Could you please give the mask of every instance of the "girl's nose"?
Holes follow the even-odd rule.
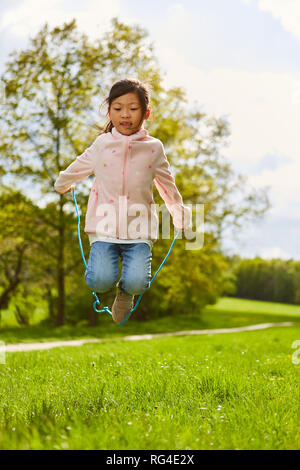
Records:
[[[124,110],[121,115],[122,119],[123,118],[129,117],[130,113],[128,112],[130,111]]]

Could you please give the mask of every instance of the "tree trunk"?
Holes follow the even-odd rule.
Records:
[[[65,281],[64,258],[65,232],[64,220],[63,203],[63,195],[61,195],[60,200],[60,222],[59,226],[58,249],[57,274],[58,301],[57,302],[57,312],[55,326],[60,326],[64,324],[65,316]]]
[[[9,302],[11,298],[11,295],[14,291],[17,284],[13,284],[15,285],[11,285],[1,294],[0,299],[0,310],[4,310],[8,308]]]
[[[4,290],[1,294],[0,299],[0,310],[7,309],[12,296],[17,288],[21,281],[21,275],[23,264],[23,258],[25,251],[27,247],[27,244],[24,244],[16,249],[18,256],[14,274],[13,278],[9,273],[8,269],[4,265],[4,273],[6,274],[6,278],[9,280],[9,284]]]
[[[22,314],[22,312],[19,306],[16,305],[15,308],[15,316],[17,321],[19,325],[25,326],[29,326],[29,318]]]
[[[56,297],[54,298],[53,294],[52,296],[51,286],[47,284],[46,289],[47,294],[46,294],[48,306],[48,312],[50,319],[54,321],[56,317],[55,310],[55,301]]]
[[[89,326],[94,327],[97,325],[97,317],[98,315],[94,310],[92,306],[92,310],[89,317]]]

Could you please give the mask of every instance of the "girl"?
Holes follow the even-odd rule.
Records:
[[[85,278],[87,284],[94,291],[102,293],[109,291],[116,283],[119,275],[118,262],[120,255],[122,264],[121,278],[117,284],[117,292],[112,308],[112,319],[120,324],[134,306],[134,296],[142,293],[150,286],[152,252],[153,242],[157,241],[158,227],[158,218],[153,198],[153,180],[170,213],[176,230],[183,230],[189,226],[191,213],[189,208],[183,205],[182,198],[176,186],[161,141],[149,135],[143,126],[143,121],[148,119],[150,114],[149,101],[149,92],[146,85],[137,80],[125,79],[114,83],[105,102],[108,107],[109,120],[104,130],[86,150],[65,170],[60,172],[54,186],[56,191],[61,194],[71,191],[71,185],[94,173],[95,177],[89,197],[84,230],[89,236],[91,248]],[[137,223],[136,211],[141,213]]]

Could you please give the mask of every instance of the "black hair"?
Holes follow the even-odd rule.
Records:
[[[141,125],[145,117],[146,112],[149,106],[150,98],[150,93],[149,86],[145,83],[143,83],[136,79],[125,78],[116,82],[112,87],[109,93],[109,96],[105,99],[103,104],[107,104],[108,110],[107,115],[108,115],[112,102],[117,98],[128,93],[135,93],[137,96],[142,109],[142,117],[139,126]],[[100,130],[99,134],[111,132],[112,128],[114,127],[112,121],[109,119],[104,128]]]

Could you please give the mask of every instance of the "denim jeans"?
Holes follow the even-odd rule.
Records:
[[[151,265],[152,255],[150,246],[146,243],[131,243],[125,244],[97,241],[91,244],[88,265],[85,275],[86,284],[94,291],[100,293],[109,292],[119,279],[119,256],[121,257],[122,267],[121,277],[117,285],[128,294],[132,295],[141,294],[149,287],[151,278]]]

